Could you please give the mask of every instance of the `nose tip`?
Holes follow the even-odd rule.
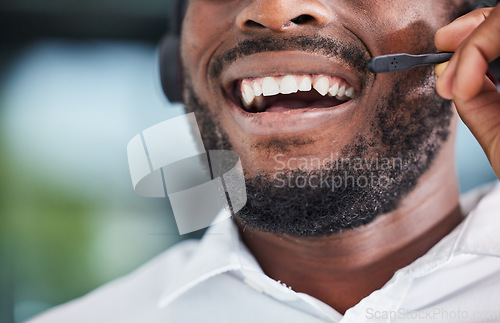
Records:
[[[236,18],[236,26],[243,32],[252,32],[267,29],[276,32],[284,32],[291,29],[299,28],[302,26],[323,26],[329,23],[331,15],[329,9],[318,0],[254,0],[247,6],[243,8]]]

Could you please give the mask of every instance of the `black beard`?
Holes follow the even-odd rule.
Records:
[[[370,223],[379,215],[395,210],[400,202],[416,185],[418,180],[428,169],[448,137],[450,124],[453,114],[450,101],[442,99],[435,90],[435,78],[431,68],[421,68],[397,74],[392,85],[393,91],[382,97],[373,105],[376,112],[368,135],[359,135],[354,142],[343,147],[341,155],[313,170],[306,171],[285,169],[273,174],[261,173],[254,177],[246,179],[247,205],[235,215],[247,227],[261,231],[301,237],[314,237],[334,234]],[[215,116],[211,114],[207,104],[197,96],[189,79],[186,79],[184,86],[187,112],[195,112],[206,149],[231,149],[229,138]],[[268,48],[245,49],[249,51],[278,50],[282,48],[278,41]],[[366,161],[365,167],[354,167],[357,160]],[[228,60],[235,59],[230,51],[223,59]],[[330,178],[330,186],[320,180]],[[213,68],[213,75],[221,69]],[[338,187],[339,178],[344,182]],[[356,66],[358,59],[350,64]]]
[[[406,89],[410,89],[408,81],[400,80],[393,88],[398,89],[378,104],[376,117],[371,130],[373,137],[359,136],[355,142],[344,147],[340,158],[327,160],[320,168],[312,171],[292,170],[284,170],[275,174],[273,178],[263,174],[247,180],[248,203],[238,214],[244,225],[261,231],[286,234],[298,237],[314,237],[330,235],[365,225],[373,221],[378,216],[395,210],[403,198],[414,189],[420,177],[427,171],[449,135],[449,127],[453,114],[450,102],[439,97],[437,93],[410,101],[405,101]]]

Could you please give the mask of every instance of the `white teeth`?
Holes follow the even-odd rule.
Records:
[[[345,92],[345,86],[343,86],[338,90],[337,97],[339,97],[340,98],[344,96]]]
[[[275,95],[280,93],[280,88],[278,84],[273,77],[266,77],[263,79],[262,86],[263,96],[270,96]]]
[[[355,88],[351,87],[350,88],[346,90],[345,95],[350,98],[353,98],[354,94],[354,89]]]
[[[284,76],[280,83],[280,93],[284,94],[288,94],[295,93],[298,91],[298,86],[295,77],[291,75]]]
[[[242,80],[241,87],[241,101],[244,107],[249,109],[252,108],[258,112],[265,111],[265,101],[264,97],[277,95],[281,93],[285,95],[295,93],[299,91],[311,91],[313,87],[321,96],[329,95],[343,101],[347,101],[355,96],[356,91],[352,86],[346,89],[346,85],[340,86],[343,82],[336,77],[331,77],[322,75],[316,76],[314,82],[312,82],[314,76],[300,75],[287,75],[283,77],[266,77],[258,79],[248,79]],[[330,88],[330,82],[335,83]]]
[[[247,84],[243,84],[242,89],[242,100],[245,107],[247,107],[247,108],[251,106],[254,100],[255,96],[253,88],[251,87]]]
[[[254,95],[257,97],[261,95],[262,95],[262,88],[256,81],[254,82],[253,83],[253,87]]]
[[[329,87],[329,78],[324,76],[319,78],[314,82],[313,86],[316,91],[323,96],[324,96],[328,93]]]
[[[331,89],[330,87],[329,94],[332,96],[336,96],[338,92],[339,88],[339,84],[337,83],[335,83],[334,86],[333,85]]]
[[[311,91],[312,87],[312,82],[310,77],[308,76],[307,76],[303,78],[298,87],[298,90],[301,91]]]

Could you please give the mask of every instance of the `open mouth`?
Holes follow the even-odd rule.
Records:
[[[283,112],[292,110],[303,109],[331,108],[342,104],[355,98],[357,93],[356,89],[345,80],[337,76],[332,76],[320,74],[316,75],[292,75],[270,76],[255,78],[242,79],[235,81],[231,98],[235,104],[248,113],[277,112]]]

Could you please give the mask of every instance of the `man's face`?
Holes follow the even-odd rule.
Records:
[[[418,179],[428,168],[443,142],[447,140],[452,114],[449,102],[441,100],[435,92],[432,68],[426,67],[398,73],[374,75],[365,68],[369,57],[402,52],[417,54],[435,51],[432,41],[435,31],[455,17],[462,10],[452,1],[421,0],[325,1],[307,0],[191,0],[184,20],[181,51],[185,78],[185,102],[188,111],[195,111],[208,149],[230,148],[239,154],[246,174],[249,199],[247,205],[239,215],[247,225],[266,231],[311,236],[337,232],[368,223],[378,215],[396,208],[398,203],[416,184]]]

